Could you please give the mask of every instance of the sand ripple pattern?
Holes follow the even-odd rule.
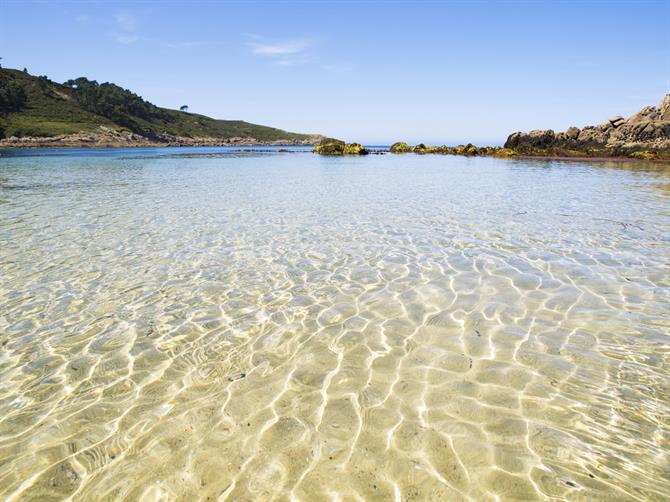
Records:
[[[171,158],[135,150],[131,154],[0,158],[0,498],[10,501],[45,500],[450,500],[666,500],[670,499],[670,177],[668,170],[625,166],[403,156],[356,159],[323,159],[304,153]]]

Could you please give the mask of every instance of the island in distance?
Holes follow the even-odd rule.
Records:
[[[82,77],[60,84],[42,76],[34,76],[25,71],[13,69],[0,69],[0,147],[120,147],[143,146],[199,146],[308,145],[317,144],[323,137],[318,135],[302,134],[236,120],[218,120],[202,115],[185,112],[186,105],[179,111],[156,106],[134,93],[112,83],[99,83]]]

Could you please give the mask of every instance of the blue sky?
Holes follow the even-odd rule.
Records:
[[[0,0],[0,56],[4,67],[27,68],[33,74],[44,74],[57,81],[83,76],[127,87],[157,105],[175,108],[188,103],[190,111],[228,119],[240,119],[301,132],[314,132],[375,145],[401,140],[442,144],[465,142],[499,144],[513,131],[540,128],[560,129],[597,123],[614,114],[628,115],[647,105],[657,104],[670,89],[670,0],[639,1],[385,1],[137,1],[133,2],[93,1],[43,2]]]

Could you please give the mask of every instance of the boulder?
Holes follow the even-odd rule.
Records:
[[[412,151],[411,147],[406,143],[404,142],[397,142],[392,145],[391,144],[390,151],[392,153],[408,153]]]
[[[343,141],[331,138],[326,138],[321,141],[315,146],[314,151],[320,155],[332,156],[337,155],[344,155],[345,142]]]
[[[568,128],[565,133],[565,138],[573,140],[577,139],[580,133],[580,129],[576,127],[573,126]]]
[[[640,111],[628,118],[626,122],[629,124],[633,124],[643,122],[651,121],[660,120],[660,114],[658,109],[654,106],[647,106],[640,110]]]
[[[319,142],[315,147],[313,151],[321,155],[331,156],[354,155],[366,155],[370,152],[365,147],[358,143],[353,143],[347,144],[343,141],[331,138],[326,138]]]
[[[539,149],[551,147],[557,138],[553,130],[533,130],[526,134],[518,132],[509,136],[504,146],[506,148],[531,149]]]
[[[504,148],[513,149],[513,148],[517,148],[524,133],[520,132],[516,132],[509,135],[504,145]]]
[[[619,116],[615,116],[609,119],[609,123],[615,128],[617,128],[623,124],[625,120],[623,117]]]
[[[469,156],[473,156],[478,154],[478,148],[474,145],[470,143],[469,144],[465,146],[464,153],[464,154]]]
[[[670,94],[667,94],[660,104],[659,107],[660,120],[665,121],[670,121]]]
[[[346,155],[367,155],[369,152],[365,147],[358,143],[353,143],[349,144],[345,144],[343,153]]]
[[[517,132],[510,135],[505,143],[505,148],[529,155],[553,155],[622,156],[631,155],[635,158],[670,158],[670,93],[662,101],[658,107],[649,105],[627,119],[617,115],[612,117],[597,126],[585,126],[581,130],[572,126],[562,133],[555,133],[551,130],[535,130],[527,133]]]

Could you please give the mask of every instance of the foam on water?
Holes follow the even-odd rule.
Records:
[[[0,158],[0,495],[8,500],[356,500],[667,500],[670,496],[670,211],[669,170],[661,166],[513,161],[411,155],[329,159],[307,154],[244,154],[209,149],[207,155],[165,150]]]

